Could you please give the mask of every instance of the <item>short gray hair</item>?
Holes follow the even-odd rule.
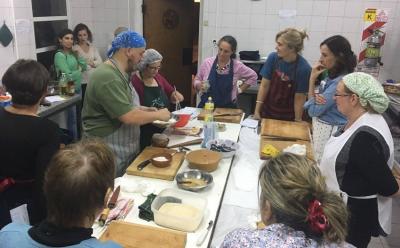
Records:
[[[162,56],[157,50],[153,49],[147,49],[144,53],[142,58],[137,66],[137,68],[140,72],[141,71],[145,70],[148,65],[162,60],[163,58]]]

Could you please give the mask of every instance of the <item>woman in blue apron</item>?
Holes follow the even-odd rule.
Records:
[[[271,53],[261,70],[262,79],[257,98],[254,116],[258,119],[263,118],[268,118],[293,121],[301,121],[303,113],[303,106],[306,99],[306,94],[308,90],[308,84],[311,68],[309,64],[300,54],[303,48],[303,40],[307,37],[307,33],[292,28],[288,28],[280,32],[276,36],[276,52]]]
[[[257,81],[257,74],[251,69],[235,58],[236,56],[237,43],[234,37],[228,35],[221,38],[218,43],[218,56],[207,58],[202,64],[194,81],[194,86],[197,91],[201,93],[201,100],[197,107],[203,108],[206,101],[211,96],[216,107],[225,108],[237,108],[237,96],[242,92],[252,85],[255,85]]]

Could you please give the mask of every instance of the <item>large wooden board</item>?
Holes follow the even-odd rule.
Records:
[[[291,145],[296,144],[306,145],[306,154],[308,158],[313,159],[314,159],[314,154],[312,146],[310,142],[311,141],[297,140],[291,141],[285,140],[281,140],[273,138],[261,137],[260,142],[260,150],[259,148],[260,159],[269,159],[270,157],[262,153],[262,149],[266,144],[270,144],[276,148],[280,151]]]
[[[156,167],[150,163],[144,168],[140,171],[136,168],[140,163],[150,158],[154,155],[158,153],[168,152],[171,153],[176,150],[171,149],[152,147],[149,146],[145,148],[126,170],[127,174],[131,175],[135,175],[145,177],[155,178],[172,181],[184,160],[185,156],[185,152],[181,152],[174,154],[170,166],[163,168]]]
[[[174,248],[184,248],[186,244],[187,237],[187,233],[161,228],[154,227],[142,225],[120,221],[112,221],[106,230],[100,238],[101,241],[105,241],[110,240],[114,241],[126,248],[151,248],[155,247]]]
[[[243,115],[243,110],[239,109],[225,108],[216,108],[214,111],[214,121],[218,122],[235,123],[240,123]],[[198,120],[204,120],[205,112],[204,108],[200,113],[198,117]]]
[[[304,122],[300,122],[286,121],[271,119],[262,119],[260,135],[265,136],[278,137],[287,139],[300,140],[304,140],[309,141],[310,137],[309,124]]]

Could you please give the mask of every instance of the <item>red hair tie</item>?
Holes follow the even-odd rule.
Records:
[[[316,234],[320,234],[324,231],[329,227],[329,224],[328,220],[326,216],[323,212],[322,205],[318,200],[315,199],[310,201],[308,209],[308,213],[307,220],[309,222],[311,230]]]

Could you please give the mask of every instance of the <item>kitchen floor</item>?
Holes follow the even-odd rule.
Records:
[[[373,238],[370,243],[368,247],[369,248],[392,248],[396,247],[400,248],[400,198],[394,198],[393,200],[392,215],[392,233],[386,237]],[[395,154],[395,159],[400,162],[400,136],[396,136],[392,138],[394,138]]]

